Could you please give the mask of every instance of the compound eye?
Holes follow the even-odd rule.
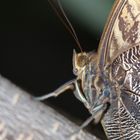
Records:
[[[80,57],[79,55],[78,62],[79,67],[82,67],[86,65],[87,61],[87,56],[85,55],[81,55]]]

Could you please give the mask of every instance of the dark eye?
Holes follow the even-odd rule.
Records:
[[[87,62],[87,56],[83,55],[84,56],[80,56],[78,60],[78,63],[80,67],[86,66],[85,65]]]

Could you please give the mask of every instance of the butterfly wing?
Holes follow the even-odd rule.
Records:
[[[136,140],[140,138],[140,85],[140,44],[136,44],[123,52],[115,58],[111,65],[110,80],[112,81],[112,85],[114,86],[111,91],[111,99],[110,104],[111,102],[110,108],[106,114],[103,120],[103,127],[104,125],[106,131],[109,138],[110,139],[132,139]]]
[[[140,0],[116,0],[111,14],[109,18],[103,34],[101,40],[98,51],[99,57],[98,61],[99,71],[103,72],[105,70],[105,66],[110,64],[108,77],[112,84],[111,95],[110,108],[104,117],[102,123],[105,130],[109,139],[132,139],[136,140],[140,138]]]
[[[136,44],[140,42],[140,1],[138,0],[116,0],[111,13],[109,17],[102,36],[100,41],[98,53],[99,53],[99,65],[102,69],[106,63],[108,63],[118,54],[124,49],[134,44]]]

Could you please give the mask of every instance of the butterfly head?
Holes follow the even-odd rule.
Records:
[[[80,73],[81,75],[81,73],[84,69],[87,64],[88,64],[89,60],[88,53],[84,52],[78,53],[76,53],[75,49],[73,52],[73,72],[77,77]]]

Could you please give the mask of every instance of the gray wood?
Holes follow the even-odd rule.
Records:
[[[96,140],[98,139],[94,136],[90,134],[85,131],[81,131],[81,132],[69,137],[67,136],[70,134],[74,131],[78,129],[78,126],[71,122],[66,118],[51,108],[47,106],[46,106],[40,102],[33,100],[29,94],[18,87],[6,79],[1,76],[0,77],[0,140]]]

